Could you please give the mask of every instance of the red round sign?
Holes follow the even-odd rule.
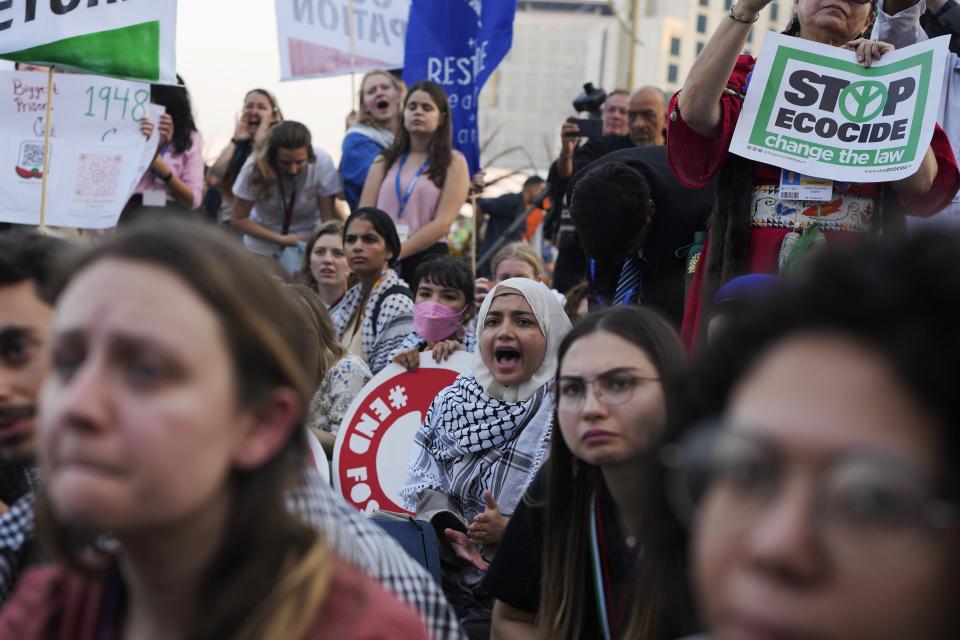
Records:
[[[407,513],[399,504],[399,492],[406,481],[411,447],[415,434],[431,404],[441,390],[453,383],[459,373],[470,370],[471,355],[459,351],[439,366],[434,363],[428,351],[422,355],[420,370],[411,373],[397,365],[390,365],[368,383],[351,405],[338,432],[334,455],[334,484],[349,503],[369,515],[379,510]]]

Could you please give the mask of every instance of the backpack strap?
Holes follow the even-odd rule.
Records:
[[[414,296],[411,290],[405,284],[396,284],[386,289],[380,296],[373,307],[372,324],[373,336],[375,340],[378,332],[378,321],[382,305],[389,296],[397,294],[402,294],[414,301]]]

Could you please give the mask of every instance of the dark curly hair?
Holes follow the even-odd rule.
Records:
[[[28,280],[34,281],[38,297],[50,306],[54,303],[51,285],[58,260],[68,248],[68,243],[55,237],[44,236],[34,232],[17,231],[18,232],[0,234],[0,287],[15,285]]]

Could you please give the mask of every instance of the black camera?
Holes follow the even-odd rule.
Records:
[[[603,89],[594,87],[593,83],[589,82],[583,85],[583,92],[576,97],[572,103],[576,112],[588,112],[592,117],[596,118],[600,117],[602,106],[606,99],[607,95]]]

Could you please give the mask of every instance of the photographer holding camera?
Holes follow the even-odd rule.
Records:
[[[566,193],[568,180],[571,176],[605,155],[623,149],[642,146],[663,146],[665,139],[666,100],[663,92],[656,87],[644,86],[628,96],[625,90],[615,90],[609,95],[589,83],[584,86],[584,91],[573,103],[574,109],[599,115],[599,133],[595,129],[594,120],[580,120],[569,117],[561,129],[561,154],[551,167],[548,180],[553,193]],[[556,202],[561,214],[552,216],[559,224],[556,234],[559,253],[554,273],[554,286],[562,293],[584,279],[586,260],[565,202]],[[579,144],[582,137],[590,138],[585,144]]]

